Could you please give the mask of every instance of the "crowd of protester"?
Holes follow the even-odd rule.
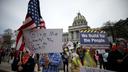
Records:
[[[17,50],[13,48],[10,50],[2,48],[0,50],[0,64],[1,62],[1,61],[5,61],[5,60],[11,64],[11,69],[12,71],[21,72],[40,72],[38,71],[47,72],[59,72],[61,65],[64,72],[80,72],[80,68],[85,67],[91,67],[95,68],[104,69],[112,71],[123,72],[127,72],[128,70],[128,50],[125,46],[123,42],[118,42],[120,43],[114,44],[111,48],[107,49],[104,49],[103,53],[96,49],[86,48],[85,48],[81,46],[76,48],[76,51],[75,49],[71,49],[71,50],[67,47],[63,48],[63,52],[59,53],[47,53],[39,54],[37,53],[33,54],[27,51],[21,51],[23,52],[17,51]]]

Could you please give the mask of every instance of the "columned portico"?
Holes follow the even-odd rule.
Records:
[[[91,28],[87,25],[87,22],[84,16],[79,13],[78,13],[76,17],[74,19],[72,26],[69,26],[69,30],[68,28],[69,34],[69,40],[73,42],[79,42],[80,41],[80,37],[79,34],[81,29]]]

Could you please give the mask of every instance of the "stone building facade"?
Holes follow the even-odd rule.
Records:
[[[73,25],[68,27],[68,32],[64,33],[63,34],[63,42],[71,41],[74,42],[79,42],[80,41],[80,37],[79,34],[81,29],[85,29],[90,28],[87,23],[86,18],[82,15],[80,14],[82,13],[77,13],[77,15],[74,19],[73,23],[71,24]]]

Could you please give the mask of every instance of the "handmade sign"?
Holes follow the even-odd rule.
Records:
[[[35,29],[33,30],[25,30],[24,33],[25,44],[31,52],[38,53],[49,53],[62,52],[62,36],[63,30],[61,29]]]

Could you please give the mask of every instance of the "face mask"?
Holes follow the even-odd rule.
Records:
[[[81,52],[79,55],[80,59],[83,59],[84,58],[84,54]]]

